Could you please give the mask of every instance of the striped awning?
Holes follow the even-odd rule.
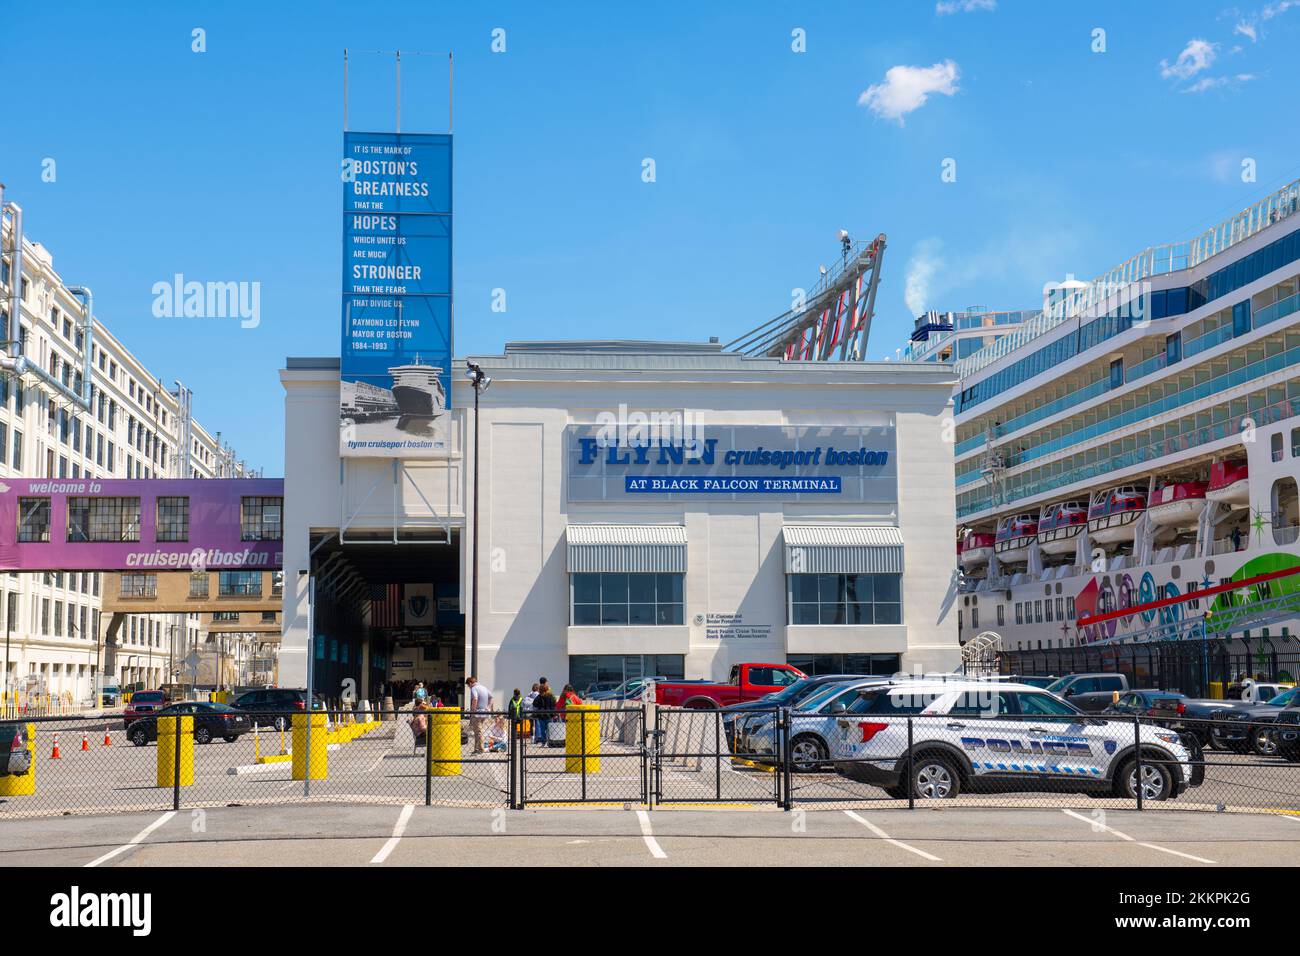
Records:
[[[679,525],[632,525],[592,524],[588,525],[569,525],[567,529],[567,564],[569,573],[606,572],[651,572],[684,573],[686,569],[686,529]]]
[[[786,573],[831,573],[850,574],[873,573],[903,573],[903,540],[899,528],[890,526],[850,525],[829,525],[788,525],[783,528]]]

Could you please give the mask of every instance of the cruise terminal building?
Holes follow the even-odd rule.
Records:
[[[456,361],[438,451],[427,458],[344,457],[339,445],[340,360],[290,357],[280,375],[285,391],[284,628],[278,668],[281,686],[306,686],[309,655],[318,694],[376,696],[382,684],[449,681],[459,688],[474,670],[500,703],[541,676],[577,687],[647,675],[724,680],[739,662],[789,662],[809,673],[951,670],[959,664],[952,529],[955,525],[951,366],[936,363],[792,362],[725,351],[717,344],[599,341],[512,343],[499,355],[472,358],[491,383],[477,394]]]

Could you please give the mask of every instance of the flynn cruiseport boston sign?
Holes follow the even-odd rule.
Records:
[[[702,426],[691,437],[673,436],[640,439],[634,435],[607,436],[598,426],[570,426],[566,429],[569,500],[610,500],[645,494],[688,496],[701,495],[786,495],[795,500],[802,495],[836,495],[848,500],[892,502],[896,499],[896,475],[894,459],[894,431],[892,423],[878,427],[813,426]]]

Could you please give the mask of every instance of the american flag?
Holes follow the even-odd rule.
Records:
[[[401,589],[400,584],[376,584],[371,586],[370,597],[371,610],[370,623],[372,627],[396,627],[400,625]]]

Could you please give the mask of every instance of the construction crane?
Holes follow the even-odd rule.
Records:
[[[822,265],[820,278],[809,294],[799,296],[791,309],[727,344],[726,350],[753,356],[779,357],[791,361],[864,361],[886,239],[883,233],[868,242],[854,242],[844,229],[838,235],[841,248],[840,264],[832,270]]]

